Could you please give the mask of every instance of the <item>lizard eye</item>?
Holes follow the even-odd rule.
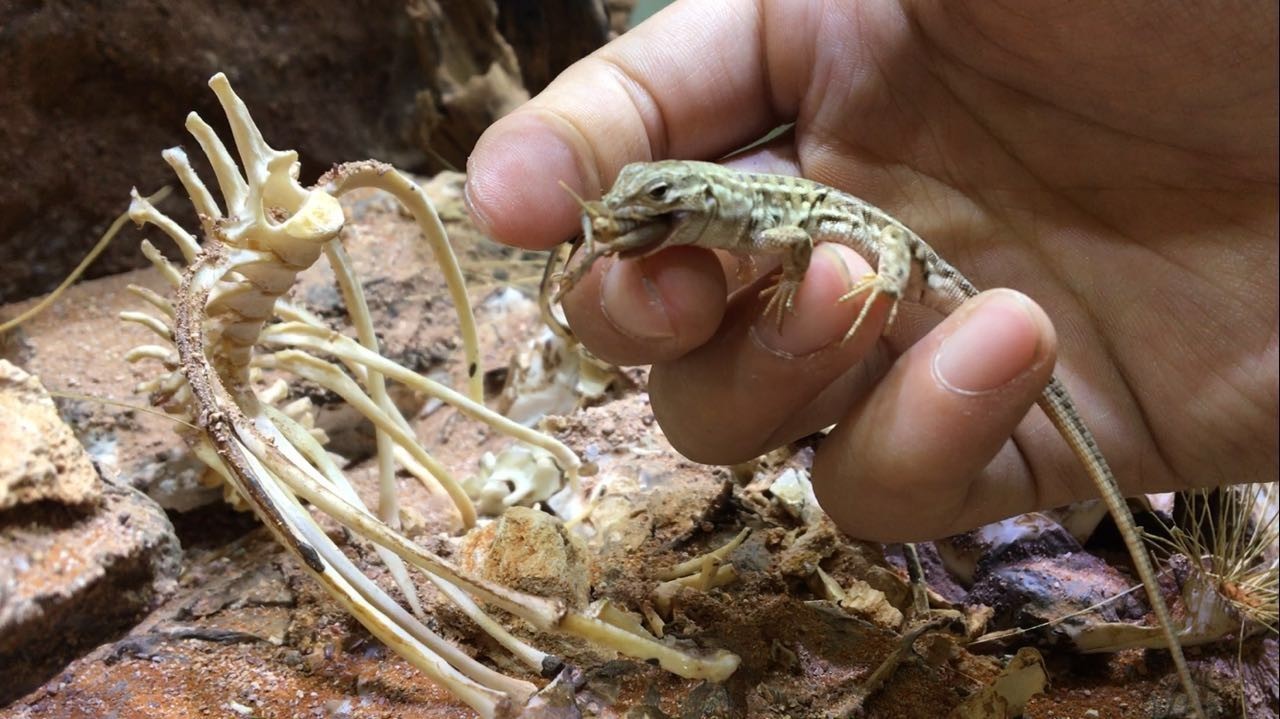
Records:
[[[653,186],[648,191],[648,196],[652,199],[657,200],[661,200],[665,197],[669,187],[666,183],[662,183]]]

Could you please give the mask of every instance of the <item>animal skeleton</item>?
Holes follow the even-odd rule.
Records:
[[[504,675],[475,660],[429,629],[405,564],[419,568],[441,592],[504,647],[544,677],[560,673],[564,662],[523,642],[485,613],[479,602],[498,607],[542,631],[573,634],[597,646],[642,659],[650,659],[683,676],[722,680],[735,670],[739,658],[725,651],[698,658],[551,599],[523,594],[467,574],[398,533],[398,506],[394,476],[397,461],[426,481],[438,482],[453,500],[466,528],[477,521],[472,501],[444,467],[418,444],[409,425],[386,393],[388,379],[438,399],[520,442],[547,452],[575,490],[582,463],[568,446],[486,408],[482,403],[476,331],[461,272],[433,207],[420,188],[388,165],[368,160],[336,166],[310,189],[300,186],[297,153],[269,147],[223,74],[209,80],[228,118],[244,174],[213,130],[194,112],[185,123],[212,165],[224,203],[221,207],[178,147],[163,152],[200,216],[203,244],[134,190],[129,215],[135,222],[156,225],[179,246],[188,267],[180,271],[145,240],[141,249],[174,289],[172,300],[139,286],[129,288],[162,315],[131,312],[122,317],[150,329],[164,341],[131,350],[128,361],[159,360],[167,371],[142,385],[154,404],[191,427],[183,435],[195,454],[234,490],[327,591],[374,635],[485,717],[553,711],[531,682]],[[412,372],[380,354],[363,292],[339,237],[346,220],[336,196],[360,187],[380,188],[396,197],[414,215],[440,264],[459,317],[469,382],[466,394]],[[304,407],[277,410],[253,384],[251,375],[263,368],[306,378],[337,394],[375,425],[380,488],[378,512],[369,511],[309,428]],[[342,336],[284,297],[299,273],[324,254],[333,268],[357,337]],[[370,579],[325,535],[303,500],[374,544],[412,610],[406,610]]]

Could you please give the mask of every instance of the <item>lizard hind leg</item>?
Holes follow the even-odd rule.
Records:
[[[876,300],[882,295],[890,297],[892,301],[887,319],[881,333],[887,332],[893,325],[902,296],[906,293],[912,269],[912,257],[911,244],[906,234],[899,226],[886,225],[880,229],[876,244],[879,254],[877,271],[865,276],[836,301],[845,302],[867,292],[866,299],[857,317],[841,341],[842,345],[852,338],[863,324]]]

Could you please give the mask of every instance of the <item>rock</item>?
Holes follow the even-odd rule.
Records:
[[[885,593],[872,587],[868,582],[855,579],[844,591],[846,596],[841,606],[867,619],[878,626],[894,630],[902,626],[903,618],[902,612],[887,601]]]
[[[1069,615],[1113,597],[1120,598],[1096,608],[1096,615],[1107,621],[1138,618],[1144,613],[1141,596],[1125,592],[1132,584],[1121,572],[1100,558],[1084,551],[1068,530],[1041,513],[1031,513],[1000,521],[934,543],[944,565],[959,582],[969,588],[965,603],[985,605],[993,609],[992,626],[997,628],[1028,627]]]
[[[117,319],[121,311],[142,309],[143,303],[125,288],[132,283],[159,293],[169,292],[167,285],[155,270],[142,270],[79,283],[69,288],[56,303],[4,336],[12,343],[0,353],[39,378],[48,389],[75,393],[78,398],[59,400],[60,414],[101,474],[141,490],[166,509],[187,511],[217,500],[222,491],[202,486],[198,480],[205,468],[194,459],[176,430],[180,426],[165,416],[136,409],[150,407],[145,394],[135,391],[138,384],[153,377],[158,367],[152,362],[129,364],[124,357],[131,348],[156,341],[149,331]],[[27,309],[33,301],[0,307],[0,316],[13,316]]]
[[[995,628],[1032,627],[1068,616],[1100,604],[1090,615],[1090,619],[1106,621],[1134,620],[1142,617],[1145,607],[1141,595],[1124,594],[1132,585],[1132,580],[1099,558],[1084,552],[1057,557],[1023,558],[999,565],[982,575],[969,594],[969,601],[991,607],[995,611],[991,624]],[[1052,637],[1057,630],[1052,626],[1043,630]]]
[[[6,78],[0,85],[0,225],[1,299],[13,300],[52,288],[80,259],[111,220],[128,206],[130,186],[147,193],[175,181],[158,151],[173,144],[196,144],[181,128],[182,118],[193,108],[217,127],[224,127],[212,95],[202,82],[216,71],[225,71],[254,112],[266,136],[298,149],[304,159],[304,179],[312,180],[335,162],[376,157],[410,170],[426,160],[410,143],[410,111],[421,83],[408,20],[401,2],[350,3],[343,0],[325,0],[300,6],[289,3],[254,4],[251,8],[138,0],[92,5],[67,0],[42,3],[0,3],[0,63]],[[89,270],[94,277],[146,264],[137,251],[137,232],[130,228]],[[189,227],[195,220],[181,201],[171,200],[164,209],[183,208],[175,218]],[[172,243],[155,231],[148,233],[166,252]]]
[[[181,547],[163,510],[134,489],[105,483],[100,505],[87,513],[41,503],[19,515],[12,511],[0,516],[0,667],[5,667],[5,680],[0,683],[0,705],[14,699],[50,678],[72,658],[127,629],[172,590],[181,566]]]
[[[992,571],[1027,558],[1053,557],[1081,552],[1081,546],[1064,527],[1041,513],[1028,513],[989,524],[970,531],[933,542],[945,568],[965,587],[971,587]]]
[[[541,511],[523,507],[511,507],[496,521],[472,532],[466,539],[463,546],[464,568],[507,587],[539,596],[551,596],[563,599],[572,607],[582,607],[587,603],[589,586],[588,571],[588,557],[583,540],[566,530],[554,516]]]
[[[92,505],[99,501],[101,492],[97,474],[84,449],[60,417],[52,400],[38,379],[0,358],[0,511],[39,501],[51,501],[67,505]]]
[[[100,717],[146,717],[150,719],[185,719],[189,717],[294,717],[305,719],[345,716],[361,719],[442,719],[473,715],[466,707],[359,628],[262,529],[214,550],[191,550],[178,591],[129,632],[76,660],[40,688],[0,711],[4,719],[96,719]]]
[[[820,599],[805,582],[819,565],[843,586],[896,606],[908,598],[903,580],[884,565],[879,546],[852,541],[829,526],[797,536],[802,527],[773,500],[735,482],[731,471],[697,465],[678,456],[662,436],[644,393],[630,392],[607,404],[548,419],[544,425],[600,469],[582,482],[600,504],[569,531],[545,513],[519,508],[459,541],[445,533],[453,513],[437,510],[440,493],[400,476],[402,508],[414,514],[413,537],[452,560],[527,592],[567,597],[576,606],[598,598],[643,617],[661,570],[720,546],[746,524],[756,530],[732,560],[739,579],[710,591],[686,593],[665,626],[664,642],[687,649],[729,649],[743,659],[742,668],[722,686],[702,685],[639,663],[599,656],[583,643],[556,634],[529,636],[532,643],[599,677],[610,671],[621,677],[604,696],[618,711],[658,704],[680,715],[821,716],[835,702],[851,697],[900,639]],[[197,715],[352,716],[368,719],[458,716],[467,713],[441,689],[358,626],[262,530],[229,545],[202,524],[178,593],[128,633],[57,671],[52,657],[42,676],[53,678],[0,716],[53,718],[117,715],[171,719]],[[384,350],[405,364],[457,383],[462,374],[451,307],[414,228],[375,193],[352,194],[353,231],[343,239],[364,282]],[[117,360],[126,348],[150,339],[113,320],[126,280],[160,287],[154,272],[84,284],[25,329],[24,347],[39,374],[77,392],[142,404],[131,388],[152,369],[128,367]],[[159,531],[150,553],[81,560],[107,569],[94,605],[67,610],[63,616],[87,617],[88,627],[45,614],[25,621],[25,648],[0,652],[0,676],[20,682],[4,696],[40,680],[24,663],[88,643],[83,634],[132,621],[105,613],[142,606],[163,591],[169,552]],[[451,174],[426,186],[438,203],[477,300],[484,367],[506,367],[515,341],[532,336],[538,318],[487,288],[539,277],[540,264],[467,240],[458,177]],[[85,419],[98,467],[120,466],[121,477],[173,481],[169,465],[186,455],[169,420],[87,400],[71,404]],[[163,524],[159,511],[132,493],[109,486],[102,511],[35,523],[12,546],[42,546],[40,561],[123,541],[143,524]],[[929,672],[909,667],[885,686],[871,715],[944,716],[975,685],[974,656],[943,646]],[[512,443],[439,403],[427,402],[409,418],[417,434],[444,465],[463,473],[476,467],[484,451],[499,452]],[[436,604],[428,623],[449,641],[505,673],[542,684],[546,681],[483,638],[415,574],[426,604]],[[1156,664],[1145,686],[1101,670],[1081,680],[1136,705],[1170,670]],[[297,287],[298,298],[338,327],[342,321],[331,281],[320,271]],[[387,573],[367,546],[321,520],[361,569],[395,596]],[[349,466],[352,483],[368,503],[375,499],[376,467],[369,462]],[[42,580],[27,572],[0,589],[0,605],[16,592],[41,590]],[[0,546],[0,578],[32,558]],[[996,569],[975,561],[971,572],[979,588]],[[133,567],[136,591],[121,590],[120,567]],[[119,526],[121,496],[137,505]],[[1219,660],[1236,662],[1235,646],[1224,646]],[[1045,572],[1036,586],[1051,587],[1060,578]],[[9,624],[0,624],[5,642],[17,635]],[[588,694],[584,707],[609,713]],[[156,471],[130,475],[140,465]]]

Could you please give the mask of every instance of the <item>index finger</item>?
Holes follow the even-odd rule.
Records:
[[[748,0],[721,2],[678,2],[566,70],[538,96],[487,129],[468,160],[467,202],[479,227],[500,242],[538,249],[550,247],[574,233],[579,209],[556,181],[562,181],[587,197],[595,197],[626,163],[667,157],[714,158],[754,140],[779,123],[780,114],[764,58],[767,45],[760,3]],[[813,37],[795,25],[803,21],[805,3],[789,3],[788,37]],[[789,54],[804,55],[804,48],[791,48]],[[793,107],[796,98],[783,98]]]

